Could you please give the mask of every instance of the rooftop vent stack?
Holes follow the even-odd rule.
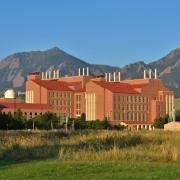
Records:
[[[144,79],[146,79],[146,70],[144,70]]]
[[[152,71],[153,70],[149,69],[149,79],[153,78],[152,77]]]
[[[44,72],[42,72],[42,78],[40,79],[44,80]]]
[[[60,75],[59,70],[59,68],[56,72],[56,78],[58,79]]]
[[[114,72],[114,82],[116,82],[116,72]]]
[[[47,81],[48,77],[48,72],[46,70],[45,74],[45,78]]]
[[[118,75],[118,79],[120,83],[121,80],[121,72],[119,70]]]
[[[87,76],[89,76],[89,68],[87,66]]]
[[[109,73],[109,82],[111,82],[111,73]]]
[[[56,79],[56,71],[54,69],[53,74],[53,79]]]
[[[108,75],[109,74],[105,73],[105,80],[107,83],[108,79]]]
[[[49,73],[49,79],[51,79],[51,71],[47,72]]]
[[[85,74],[85,68],[83,68],[83,77]]]
[[[154,72],[155,74],[155,79],[157,79],[157,70],[156,67],[154,71],[156,72]]]
[[[81,76],[81,70],[82,69],[78,68],[78,76]]]

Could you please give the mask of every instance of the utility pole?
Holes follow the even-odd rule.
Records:
[[[73,132],[75,129],[74,124],[74,120],[73,118],[72,127]]]
[[[65,124],[65,130],[67,133],[68,129],[68,123],[69,115],[70,114],[66,113],[66,117],[65,121],[66,119]]]
[[[34,121],[34,117],[33,119],[33,132],[35,128]]]

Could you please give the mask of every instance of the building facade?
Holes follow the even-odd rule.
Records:
[[[43,73],[47,75],[43,77],[38,73],[33,73],[29,75],[26,84],[26,103],[31,104],[46,104],[51,106],[53,112],[60,116],[64,113],[73,118],[83,116],[87,121],[98,120],[96,119],[102,120],[106,119],[113,124],[122,124],[128,126],[129,129],[152,129],[152,125],[155,119],[159,117],[162,117],[168,114],[171,117],[173,117],[174,101],[174,96],[173,92],[168,90],[160,79],[158,79],[156,73],[153,79],[151,75],[147,78],[145,75],[143,79],[127,80],[120,81],[120,73],[114,73],[114,75],[108,74],[104,76],[89,76],[88,68],[86,75],[83,68],[83,74],[79,74],[78,76],[62,77],[56,76],[56,72],[54,76],[49,72]]]

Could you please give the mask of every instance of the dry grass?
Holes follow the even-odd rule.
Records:
[[[166,132],[162,131],[146,132],[147,131],[141,132],[115,131],[102,130],[100,131],[86,131],[70,133],[67,134],[63,132],[49,132],[45,131],[35,132],[16,131],[0,132],[0,158],[5,160],[6,159],[14,160],[25,159],[39,159],[54,158],[62,160],[89,161],[129,161],[162,162],[180,162],[180,156],[179,154],[180,150],[180,133],[176,132]]]

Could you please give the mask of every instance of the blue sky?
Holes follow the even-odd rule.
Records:
[[[148,62],[156,60],[165,55],[172,50],[180,47],[180,0],[0,0],[0,59],[15,52],[35,50],[45,50],[56,46],[73,55],[91,63],[102,64],[106,64],[120,66],[137,61],[142,60]]]

